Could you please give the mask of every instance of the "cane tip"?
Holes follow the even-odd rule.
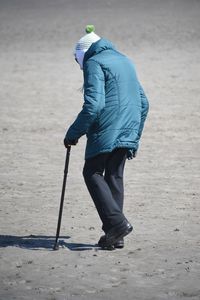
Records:
[[[54,251],[59,250],[59,244],[55,244],[53,248]]]

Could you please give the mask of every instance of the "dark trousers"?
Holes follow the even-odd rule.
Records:
[[[105,233],[113,226],[118,224],[126,218],[123,214],[124,189],[123,182],[123,175],[125,163],[127,155],[127,149],[123,148],[119,148],[110,153],[104,153],[96,156],[92,158],[86,160],[83,171],[83,175],[89,192],[94,202],[95,206],[102,221],[103,225],[102,229],[103,229]]]

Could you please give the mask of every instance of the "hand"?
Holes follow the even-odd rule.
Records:
[[[78,142],[78,140],[70,140],[65,137],[64,142],[64,146],[67,148],[72,145],[76,145]]]

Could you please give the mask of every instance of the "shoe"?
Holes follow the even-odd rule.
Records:
[[[116,247],[113,245],[117,245],[118,248],[123,248],[123,241],[122,243],[123,237],[124,237],[130,233],[133,229],[132,225],[125,219],[124,221],[117,225],[112,227],[105,235],[101,237],[98,243],[99,246],[105,249],[105,248],[112,247]]]
[[[106,245],[106,239],[105,235],[103,236],[101,236],[100,240],[98,242],[98,246],[104,249],[108,248],[108,250],[120,249],[124,248],[124,240],[123,238],[117,241],[115,244],[108,247]]]
[[[98,246],[102,248],[104,250],[114,250],[115,249],[114,245],[107,245],[106,240],[106,236],[104,235],[102,236],[101,236],[98,242]]]
[[[120,240],[131,232],[133,229],[132,225],[125,219],[125,220],[120,223],[117,225],[113,227],[107,232],[106,237],[106,244],[109,245],[113,245],[118,241]]]
[[[119,240],[114,244],[114,248],[119,249],[125,248],[124,247],[124,239],[123,238]]]

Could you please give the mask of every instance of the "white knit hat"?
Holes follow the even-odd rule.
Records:
[[[94,25],[87,25],[85,29],[85,30],[87,34],[82,37],[78,42],[76,45],[75,50],[75,54],[74,52],[77,61],[78,61],[79,64],[81,69],[83,69],[83,61],[85,53],[88,50],[92,44],[93,43],[101,39],[100,38],[100,37],[94,33],[95,29]]]

